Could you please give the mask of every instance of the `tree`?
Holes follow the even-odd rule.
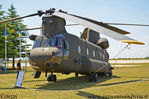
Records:
[[[4,51],[4,46],[5,42],[4,44],[5,40],[4,42],[4,37],[3,37],[5,25],[4,24],[0,24],[0,49],[1,47],[0,52],[0,58],[4,58],[4,53],[5,49]],[[0,5],[0,21],[1,21],[5,18],[4,14],[6,12],[2,10],[2,5]]]
[[[18,36],[18,32],[17,32],[14,30],[25,29],[26,27],[27,26],[22,23],[22,20],[15,20],[17,21],[12,21],[7,24],[7,31],[8,37],[7,42],[8,40],[7,46],[8,50],[7,48],[7,54],[8,52],[7,56],[8,58],[12,58],[13,60],[13,62],[12,65],[14,69],[15,63],[15,57],[18,57],[19,53],[19,42],[20,38]],[[15,18],[20,16],[18,15],[16,9],[13,5],[12,3],[10,7],[8,10],[7,15],[7,19],[10,19]],[[25,49],[24,45],[25,46],[29,47],[31,45],[26,45],[24,44],[26,41],[22,39],[21,40],[22,43],[21,44],[22,47],[21,52],[25,52]],[[22,32],[22,36],[25,36],[25,32]]]

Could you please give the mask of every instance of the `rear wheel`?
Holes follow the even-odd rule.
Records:
[[[89,74],[88,78],[89,76],[89,82],[97,82],[98,76],[96,73],[92,73],[90,74]]]
[[[77,72],[76,74],[75,72],[75,76],[77,79],[79,74]]]

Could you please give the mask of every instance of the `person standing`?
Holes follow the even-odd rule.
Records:
[[[19,71],[21,71],[21,59],[19,59],[17,65],[17,77],[18,79]]]

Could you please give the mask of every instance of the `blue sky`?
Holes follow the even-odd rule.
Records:
[[[3,6],[3,9],[6,10],[12,4],[14,4],[19,15],[21,16],[37,12],[37,10],[46,10],[50,8],[52,8],[61,9],[70,13],[90,18],[98,21],[107,22],[131,23],[149,24],[149,8],[148,3],[149,5],[149,0],[0,0],[0,2]],[[119,57],[125,57],[129,58],[138,57],[145,57],[149,56],[149,27],[138,27],[132,26],[134,27],[126,26],[115,26],[130,32],[132,33],[128,36],[140,41],[144,42],[146,45],[131,45],[130,49],[126,49]],[[110,47],[108,50],[109,53],[111,58],[116,56],[116,55],[126,44],[120,42],[110,38],[103,35],[100,36],[104,37],[108,38],[108,39],[110,43]],[[29,29],[31,27],[37,27],[41,26],[41,18],[36,16],[31,18],[24,19],[24,24],[28,25]],[[82,32],[84,28],[85,27],[79,26],[76,26],[72,27],[67,27],[67,31],[75,35],[80,36],[80,32]],[[30,34],[40,34],[40,30],[35,30],[37,31],[29,31]],[[28,40],[28,43],[33,43],[32,41]],[[68,23],[70,23],[69,20]]]

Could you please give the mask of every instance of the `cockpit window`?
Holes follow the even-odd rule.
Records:
[[[62,39],[57,39],[57,46],[58,48],[62,48],[63,47],[62,44]]]
[[[50,39],[44,38],[46,39],[43,39],[41,46],[44,47],[48,47],[49,45]]]
[[[33,47],[34,48],[42,46],[41,45],[42,40],[39,36],[35,41]]]
[[[56,45],[56,39],[54,39],[56,38],[52,39],[50,46],[53,47],[57,46]]]
[[[54,39],[56,38],[52,39],[51,43],[50,44],[51,47],[55,47],[62,48],[63,47],[62,40],[63,39]]]

